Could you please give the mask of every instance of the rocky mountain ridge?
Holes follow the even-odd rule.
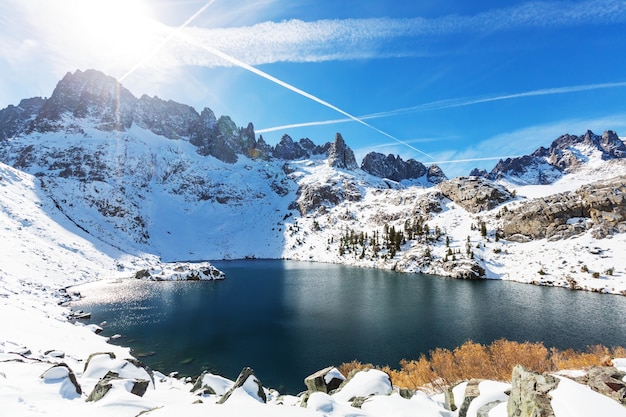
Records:
[[[0,111],[0,162],[36,177],[41,197],[53,201],[55,208],[94,239],[132,255],[148,253],[168,261],[246,258],[281,258],[338,263],[464,278],[500,278],[626,294],[625,268],[615,256],[609,266],[603,256],[615,252],[626,238],[624,227],[624,179],[626,172],[624,145],[613,131],[601,135],[564,136],[526,159],[517,161],[524,169],[503,171],[501,177],[469,176],[447,180],[441,169],[397,156],[369,153],[360,166],[341,135],[321,146],[306,138],[295,141],[286,135],[273,147],[255,136],[252,124],[240,129],[227,115],[217,118],[208,107],[199,114],[189,106],[146,96],[137,99],[111,78],[92,70],[66,75],[49,99],[29,99]],[[566,251],[573,257],[583,257],[587,271],[598,273],[602,279],[592,279],[589,272],[537,264],[536,244],[556,258]],[[557,173],[544,188],[524,188],[521,179],[545,177],[551,172]],[[602,246],[602,251],[586,249]]]
[[[602,160],[621,159],[626,158],[626,145],[617,135],[614,131],[608,130],[601,135],[597,135],[589,130],[584,134],[580,136],[565,134],[554,140],[548,148],[541,147],[529,155],[501,160],[497,164],[489,173],[474,170],[471,175],[481,175],[493,180],[506,179],[524,184],[551,184],[569,173],[575,172],[586,163],[593,152],[599,152]]]
[[[0,110],[0,141],[26,134],[42,134],[56,132],[81,133],[81,121],[87,120],[95,129],[107,132],[125,132],[134,125],[169,139],[187,141],[197,147],[196,152],[204,156],[212,156],[226,163],[236,163],[240,154],[255,159],[274,158],[288,160],[306,159],[317,156],[329,156],[332,165],[339,168],[355,170],[359,168],[351,149],[333,147],[334,142],[328,142],[323,145],[315,145],[309,138],[303,138],[296,142],[286,134],[274,148],[267,144],[261,135],[257,141],[252,122],[245,127],[238,127],[229,116],[217,117],[211,109],[205,107],[199,114],[192,106],[145,95],[137,98],[112,77],[95,70],[78,71],[74,73],[68,73],[57,85],[49,99],[39,98],[24,99],[17,105]],[[376,169],[371,161],[381,155],[372,153],[361,168],[375,176],[385,177],[397,181],[420,178],[426,175],[426,167],[415,160],[404,161],[399,157],[388,156],[385,170]],[[426,181],[440,181],[446,177],[438,167],[432,166]],[[414,167],[408,171],[406,166]]]

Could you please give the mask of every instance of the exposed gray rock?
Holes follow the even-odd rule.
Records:
[[[480,395],[479,384],[482,381],[478,379],[471,379],[467,384],[464,395],[464,400],[460,407],[459,406],[459,410],[458,417],[467,417],[467,413],[470,405],[472,401]]]
[[[626,376],[626,372],[621,371],[613,367],[592,366],[588,371],[586,375],[575,380],[578,382],[587,385],[592,389],[597,392],[615,400],[625,406],[626,406],[626,383],[624,379]]]
[[[217,394],[214,388],[204,384],[204,378],[208,373],[208,371],[203,371],[199,377],[196,380],[192,388],[191,387],[191,392],[197,393],[200,392],[203,394],[208,394],[213,395]]]
[[[298,197],[296,201],[290,207],[290,209],[298,209],[302,215],[304,215],[323,206],[333,207],[346,200],[353,201],[360,201],[362,196],[357,186],[348,180],[338,183],[333,180],[327,183],[316,183],[304,185],[297,191]]]
[[[497,180],[505,178],[508,180],[526,184],[550,184],[562,177],[563,174],[559,168],[550,164],[545,158],[532,155],[528,155],[520,157],[501,159],[487,177],[492,180]]]
[[[513,370],[512,377],[512,385],[507,407],[509,417],[554,417],[554,412],[551,405],[550,392],[558,387],[559,380],[553,376],[539,374],[525,369],[518,364]]]
[[[399,156],[395,156],[391,154],[386,156],[380,153],[374,152],[369,152],[364,158],[361,164],[361,169],[377,177],[390,179],[397,182],[407,179],[417,179],[425,176],[427,172],[427,168],[421,163],[413,159],[405,161]]]
[[[512,194],[504,187],[482,177],[457,177],[457,178],[439,183],[438,187],[441,193],[470,212],[475,213],[487,210],[490,210],[503,203],[513,199]]]
[[[473,176],[488,178],[489,174],[485,169],[482,169],[474,168],[469,174],[470,177]]]
[[[456,411],[457,409],[456,403],[453,391],[454,386],[449,386],[445,388],[444,393],[444,408],[447,410],[452,411]]]
[[[47,100],[40,97],[34,97],[36,98],[23,99],[17,106],[9,105],[7,108],[0,110],[0,141],[11,138],[25,131],[30,123],[34,120]]]
[[[192,122],[189,128],[189,139],[190,143],[198,147],[198,153],[207,155],[210,154],[210,146],[215,140],[218,134],[217,119],[213,111],[208,108],[204,108],[197,119]]]
[[[353,152],[346,144],[340,133],[337,133],[334,143],[330,147],[328,153],[328,165],[337,168],[350,170],[354,170],[358,168],[358,166]]]
[[[190,134],[190,128],[200,117],[193,107],[172,101],[172,100],[165,101],[157,97],[150,97],[144,94],[136,103],[133,120],[137,125],[154,133],[172,139],[177,139],[188,138]]]
[[[44,381],[48,382],[58,380],[65,380],[69,381],[75,392],[79,397],[82,393],[82,389],[76,378],[75,374],[72,370],[66,363],[60,363],[53,366],[47,370],[39,377],[45,380]]]
[[[447,272],[446,276],[459,279],[465,279],[472,280],[484,278],[486,274],[485,269],[479,265],[477,261],[472,259],[450,259],[442,262],[442,269]]]
[[[504,401],[498,400],[496,401],[490,402],[482,406],[478,409],[476,413],[476,417],[490,417],[490,414],[491,410],[500,404],[504,403]]]
[[[447,180],[447,178],[442,169],[438,166],[434,164],[428,167],[427,174],[427,181],[433,184],[438,184],[442,182]]]
[[[256,388],[254,392],[249,392],[247,393],[256,398],[259,402],[266,403],[267,401],[267,397],[264,389],[261,383],[256,376],[251,368],[245,367],[241,372],[235,382],[232,388],[227,392],[222,397],[218,402],[218,404],[223,404],[228,400],[235,390],[243,389],[246,384],[252,385],[253,383]]]
[[[92,118],[96,123],[97,128],[104,130],[124,130],[132,126],[134,109],[138,100],[115,79],[98,71],[92,70],[82,71],[78,70],[74,74],[68,73],[57,85],[51,96],[44,104],[28,130],[41,132],[58,131],[65,128],[62,122],[63,116],[67,114],[77,118]]]
[[[337,375],[342,376],[334,367],[330,366],[314,373],[305,378],[304,382],[309,392],[319,392],[328,393],[338,388],[345,379],[346,378],[338,378]]]
[[[112,389],[113,385],[111,382],[113,380],[119,379],[119,374],[109,371],[104,377],[100,379],[91,392],[86,400],[88,402],[95,402],[101,399]]]
[[[88,402],[96,402],[103,398],[113,387],[113,381],[118,380],[122,380],[117,372],[108,371],[106,375],[99,380],[86,400]],[[142,379],[132,379],[132,385],[130,388],[130,393],[142,397],[145,393],[150,383],[150,381]]]
[[[586,185],[573,192],[561,193],[528,201],[516,208],[502,212],[502,231],[505,238],[517,241],[524,240],[519,236],[524,236],[529,239],[562,239],[577,235],[588,229],[598,230],[597,236],[601,237],[626,230],[626,177],[618,177],[614,179]]]
[[[294,142],[290,136],[285,134],[281,139],[279,143],[275,146],[272,153],[274,157],[281,159],[288,160],[295,160],[307,157],[308,155],[307,150],[302,147],[299,143]]]

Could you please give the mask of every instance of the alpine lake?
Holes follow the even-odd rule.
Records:
[[[77,288],[84,297],[71,307],[92,313],[88,323],[103,324],[103,336],[113,337],[111,343],[130,347],[134,355],[153,369],[166,373],[177,371],[182,375],[196,376],[205,370],[234,380],[244,366],[251,366],[264,386],[294,395],[305,389],[303,378],[320,369],[354,360],[397,368],[402,358],[413,359],[438,347],[452,349],[469,340],[485,344],[501,338],[518,341],[542,342],[549,348],[584,350],[588,345],[626,346],[626,297],[496,280],[469,281],[339,265],[276,260],[212,261],[216,267],[227,273],[224,281],[153,282],[130,279],[86,285]]]

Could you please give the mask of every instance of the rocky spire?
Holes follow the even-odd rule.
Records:
[[[328,165],[332,167],[343,169],[354,170],[358,168],[358,166],[353,152],[346,144],[340,133],[336,133],[335,142],[331,144],[328,155]]]

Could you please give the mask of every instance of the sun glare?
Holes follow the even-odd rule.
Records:
[[[132,66],[141,58],[144,53],[154,47],[160,40],[159,34],[163,34],[163,25],[152,18],[151,11],[145,2],[138,0],[75,0],[65,2],[67,7],[64,11],[65,17],[64,21],[72,28],[65,28],[72,32],[76,38],[72,40],[73,46],[98,60],[106,61],[106,66],[122,70]]]

